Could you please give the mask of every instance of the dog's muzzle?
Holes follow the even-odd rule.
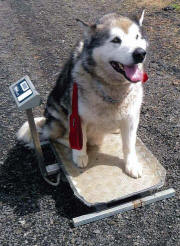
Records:
[[[135,64],[142,63],[145,58],[146,54],[146,51],[145,50],[141,48],[137,48],[137,50],[136,48],[132,55],[134,60]]]

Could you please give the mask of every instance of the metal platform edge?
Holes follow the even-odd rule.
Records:
[[[63,172],[66,178],[67,179],[70,186],[75,196],[87,206],[89,207],[93,207],[94,205],[85,201],[85,199],[81,196],[79,194],[74,186],[74,185],[71,180],[65,168],[61,159],[56,150],[56,149],[55,145],[58,144],[56,145],[60,144],[56,142],[50,142],[51,147],[53,151],[57,161],[58,161],[60,168]],[[102,204],[100,203],[97,205],[102,205],[103,203]]]
[[[164,199],[170,198],[175,195],[175,191],[173,188],[169,188],[169,189],[155,193],[155,194],[143,197],[144,198],[139,199],[126,203],[107,209],[92,213],[73,218],[73,223],[74,227],[87,224],[98,220],[113,216],[114,215],[128,211],[134,209],[153,203]]]

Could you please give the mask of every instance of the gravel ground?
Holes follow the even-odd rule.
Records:
[[[91,0],[84,1],[62,0],[41,0],[37,1],[29,0],[0,0],[0,83],[1,87],[0,96],[0,130],[1,134],[0,143],[1,147],[0,168],[0,245],[4,246],[17,245],[49,245],[118,245],[122,246],[143,245],[175,246],[180,245],[179,236],[179,209],[178,205],[179,191],[179,184],[180,142],[179,138],[180,120],[180,70],[178,66],[180,58],[178,53],[180,49],[179,37],[180,17],[177,5],[168,4],[172,1],[161,1],[103,0],[99,1]],[[138,135],[168,171],[165,185],[163,189],[172,187],[177,190],[175,197],[141,208],[121,214],[90,224],[73,229],[71,222],[72,217],[80,215],[90,210],[82,204],[73,195],[67,183],[62,182],[58,188],[51,187],[43,181],[38,170],[34,152],[25,148],[16,141],[15,132],[26,119],[25,113],[18,111],[9,93],[8,86],[26,74],[28,74],[43,97],[43,105],[34,111],[35,115],[41,115],[48,94],[55,82],[58,74],[71,49],[79,37],[79,28],[75,21],[76,17],[92,21],[106,13],[115,11],[124,14],[138,12],[145,4],[146,8],[145,27],[150,43],[148,62],[146,66],[150,79],[145,86],[145,95]],[[52,155],[47,147],[47,157]]]

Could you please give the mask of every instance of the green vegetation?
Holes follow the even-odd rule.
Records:
[[[173,3],[175,4],[171,4],[171,5],[175,10],[180,11],[180,4]]]

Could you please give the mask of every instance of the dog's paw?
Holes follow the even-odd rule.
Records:
[[[133,161],[133,159],[129,160],[128,159],[126,165],[125,170],[127,174],[134,178],[140,178],[142,175],[142,168],[141,164],[138,163],[136,159],[135,157]]]
[[[88,155],[86,154],[79,154],[75,151],[73,151],[73,161],[77,166],[81,168],[85,168],[88,164]]]

